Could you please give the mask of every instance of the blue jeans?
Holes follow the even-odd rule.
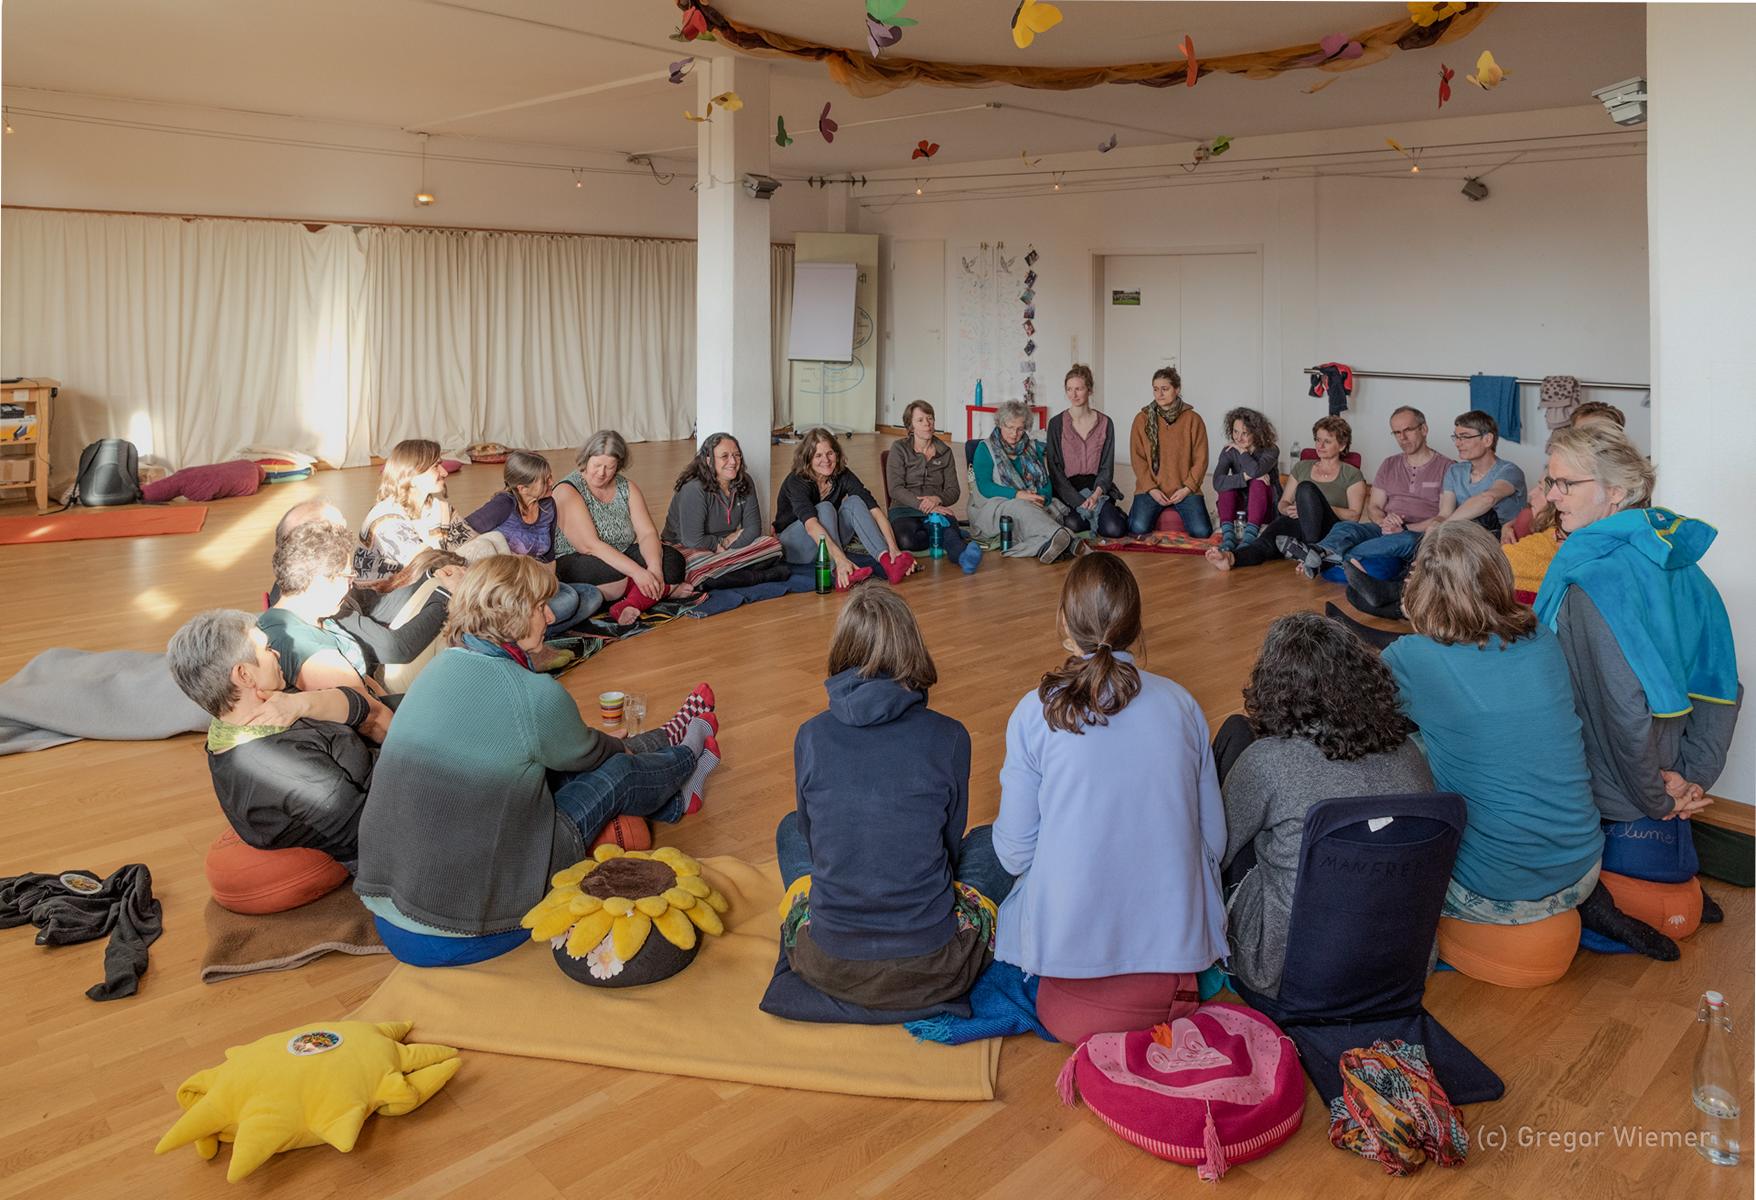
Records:
[[[1143,491],[1134,497],[1128,519],[1129,532],[1136,536],[1143,536],[1152,532],[1159,516],[1166,507],[1174,507],[1183,522],[1188,535],[1195,538],[1204,538],[1212,535],[1212,527],[1203,496],[1194,492],[1172,506],[1161,505],[1153,499],[1150,492]]]
[[[562,582],[548,604],[556,620],[546,628],[545,636],[552,637],[565,632],[583,622],[602,607],[603,599],[601,591],[591,584],[571,584]]]
[[[1076,525],[1082,526],[1098,536],[1111,538],[1123,536],[1127,531],[1126,519],[1106,494],[1100,494],[1101,498],[1096,506],[1089,510],[1079,506],[1074,509],[1072,518]],[[1082,500],[1090,498],[1096,491],[1092,488],[1078,488],[1078,493]]]
[[[888,545],[870,509],[864,505],[859,497],[850,495],[844,498],[838,510],[827,502],[817,503],[815,515],[831,541],[845,550],[848,543],[857,538],[872,558],[888,553]],[[778,536],[785,553],[786,561],[795,565],[810,565],[816,562],[817,546],[801,519],[786,527]]]
[[[1331,550],[1344,560],[1372,557],[1385,557],[1398,559],[1406,563],[1412,561],[1421,539],[1421,533],[1407,530],[1392,534],[1383,534],[1378,524],[1362,522],[1342,522],[1337,524],[1319,544],[1322,549]]]
[[[573,822],[588,846],[611,819],[621,815],[639,816],[674,823],[682,819],[689,799],[681,790],[694,772],[697,757],[686,745],[671,746],[662,731],[653,731],[625,739],[628,752],[614,755],[595,770],[580,772],[551,772],[549,782],[556,807]]]
[[[1002,867],[992,847],[992,825],[984,825],[972,829],[963,837],[953,871],[954,879],[973,887],[997,905],[1002,902],[1014,886],[1015,878]],[[812,871],[810,851],[800,827],[798,815],[794,810],[781,819],[776,832],[776,850],[783,886],[790,887],[796,880]],[[875,854],[882,853],[883,847],[873,847]]]

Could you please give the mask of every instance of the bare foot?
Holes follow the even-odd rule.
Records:
[[[640,611],[631,606],[626,606],[615,618],[617,626],[626,627],[638,622],[641,615]]]
[[[668,598],[677,599],[687,598],[693,596],[697,593],[697,588],[693,585],[686,583],[679,583],[671,587],[668,592]]]
[[[1234,556],[1232,552],[1220,549],[1216,546],[1206,551],[1205,556],[1210,565],[1221,571],[1229,571],[1234,566]]]

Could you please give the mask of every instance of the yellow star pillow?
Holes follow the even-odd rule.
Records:
[[[344,1153],[352,1150],[365,1119],[377,1111],[393,1117],[415,1110],[449,1081],[462,1063],[455,1048],[403,1042],[413,1023],[340,1021],[300,1026],[227,1051],[224,1064],[193,1074],[178,1090],[177,1101],[187,1111],[156,1145],[158,1154],[193,1142],[203,1158],[213,1159],[221,1142],[234,1143],[226,1179],[232,1183],[244,1178],[278,1152],[328,1143]]]

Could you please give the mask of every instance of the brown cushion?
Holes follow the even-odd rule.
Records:
[[[244,843],[230,828],[211,845],[205,860],[205,870],[214,899],[220,906],[237,913],[264,914],[285,911],[307,904],[336,889],[349,879],[349,872],[341,863],[318,850],[305,848],[261,850]]]

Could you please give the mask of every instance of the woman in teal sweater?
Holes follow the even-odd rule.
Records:
[[[676,821],[699,807],[704,779],[719,760],[711,691],[703,684],[663,728],[622,741],[586,727],[573,700],[556,679],[529,669],[528,652],[542,643],[556,578],[532,559],[500,555],[473,566],[453,596],[446,633],[448,643],[408,691],[379,758],[360,828],[356,888],[393,955],[419,966],[453,965],[491,958],[529,939],[519,920],[546,893],[550,874],[580,861],[604,824],[620,814]]]
[[[998,406],[994,431],[976,446],[972,462],[975,490],[970,499],[970,525],[977,538],[990,539],[999,537],[1002,518],[1011,518],[1011,546],[1004,553],[1013,557],[1035,556],[1047,564],[1072,554],[1073,535],[1060,519],[1066,508],[1054,496],[1044,449],[1026,431],[1032,411],[1022,402],[1008,401]]]

